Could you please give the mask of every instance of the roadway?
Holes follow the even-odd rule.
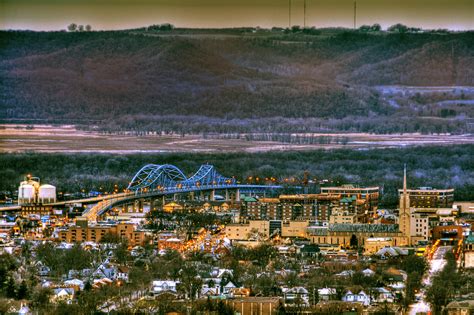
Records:
[[[423,286],[418,295],[417,296],[421,299],[410,306],[409,315],[415,315],[419,313],[426,313],[431,312],[431,308],[429,304],[426,300],[426,288],[431,285],[432,278],[435,274],[443,269],[447,261],[444,258],[447,252],[451,251],[453,247],[451,246],[440,246],[433,255],[432,259],[429,260],[429,267],[430,267],[428,271],[423,279]]]
[[[260,191],[268,190],[281,189],[283,186],[275,185],[251,185],[231,184],[229,185],[214,185],[185,187],[181,188],[175,187],[165,189],[142,192],[128,192],[104,195],[94,197],[61,201],[53,203],[44,204],[50,206],[62,206],[76,204],[86,204],[99,203],[108,200],[114,200],[113,205],[117,202],[129,201],[135,199],[167,195],[200,191],[233,189],[248,190],[262,190]],[[0,207],[0,212],[7,211],[17,211],[21,209],[21,207],[17,205],[12,205],[10,206],[6,206]],[[107,203],[108,207],[111,203]]]

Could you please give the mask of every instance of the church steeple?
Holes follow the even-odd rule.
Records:
[[[403,187],[403,191],[400,197],[399,212],[399,229],[402,234],[407,240],[407,245],[411,245],[411,231],[410,222],[411,224],[410,201],[409,196],[407,190],[407,181],[406,164],[404,164]]]
[[[406,162],[404,165],[404,169],[403,186],[403,208],[405,209],[407,206],[406,202],[407,196],[407,185],[406,168]]]

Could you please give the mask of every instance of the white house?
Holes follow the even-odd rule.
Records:
[[[345,270],[341,272],[335,275],[335,276],[340,277],[351,277],[356,273],[352,270]]]
[[[70,279],[72,280],[68,280],[64,281],[64,284],[67,285],[72,286],[76,286],[81,290],[83,290],[85,285],[83,281],[79,279]]]
[[[336,294],[336,289],[334,288],[321,288],[323,289],[318,289],[318,294],[321,301],[327,301],[333,298]]]
[[[296,304],[302,306],[309,306],[309,294],[307,290],[303,287],[294,287],[292,288],[283,288],[284,299],[286,305],[294,305]]]
[[[360,292],[356,294],[351,292],[352,291],[347,291],[345,295],[342,297],[342,301],[347,302],[351,302],[360,303],[366,306],[370,305],[370,298],[364,291],[360,291]]]
[[[377,296],[376,301],[380,303],[384,302],[388,302],[391,303],[395,301],[395,297],[392,292],[382,287],[380,287],[374,289],[376,296]]]
[[[178,293],[177,292],[177,286],[179,283],[178,281],[168,280],[156,280],[152,282],[152,290],[151,290],[154,295],[158,295],[166,292],[174,294]]]
[[[74,293],[75,293],[73,288],[55,288],[57,289],[53,289],[53,294],[51,298],[51,302],[66,301],[66,302],[71,301],[74,297]]]
[[[128,282],[129,280],[129,268],[124,266],[118,266],[117,271],[117,280],[121,280],[125,282]]]
[[[375,272],[369,268],[365,269],[362,272],[364,276],[370,277],[376,274],[375,273]]]

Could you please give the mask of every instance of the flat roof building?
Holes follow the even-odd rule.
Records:
[[[450,208],[453,206],[454,198],[454,189],[434,189],[430,187],[421,187],[418,189],[407,189],[410,201],[409,207],[414,208]],[[403,192],[403,189],[399,189],[399,195],[401,196]]]

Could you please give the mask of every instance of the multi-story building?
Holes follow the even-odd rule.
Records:
[[[346,210],[338,209],[334,209],[331,216],[330,215],[329,223],[332,224],[353,224],[357,222],[357,215]]]
[[[357,242],[357,246],[364,246],[367,239],[370,238],[391,238],[393,241],[393,245],[398,246],[406,244],[406,238],[399,230],[398,225],[394,224],[331,224],[328,226],[308,226],[308,236],[312,243],[321,244],[329,244],[339,246],[350,246],[352,239]]]
[[[359,200],[364,200],[364,210],[371,214],[375,213],[378,207],[379,198],[380,190],[378,186],[372,187],[355,187],[352,185],[343,185],[338,187],[321,187],[321,193],[341,195],[343,197],[353,198],[354,197]]]
[[[367,194],[354,194],[350,196],[346,193],[342,194],[328,193],[322,193],[320,194],[309,194],[281,195],[277,198],[262,198],[258,199],[251,197],[247,197],[242,200],[240,217],[241,221],[250,220],[281,220],[285,221],[292,220],[316,220],[322,222],[328,222],[335,208],[345,212],[350,215],[355,214],[355,222],[367,222],[369,216],[376,208],[376,206],[372,207],[371,204],[377,204],[371,198],[365,199]]]
[[[411,214],[410,225],[410,230],[411,244],[415,244],[420,241],[428,241],[428,240],[430,236],[429,217],[421,215],[417,213],[412,212]]]
[[[307,229],[311,221],[304,220],[298,221],[265,220],[250,220],[245,223],[232,224],[228,224],[225,229],[226,237],[230,240],[265,240],[274,235],[279,235],[284,238],[291,237],[307,238]]]
[[[414,208],[452,208],[454,200],[454,189],[434,189],[430,187],[421,187],[418,189],[407,189],[407,194],[408,192],[410,202],[409,207]],[[399,189],[400,197],[403,193],[403,189]]]
[[[131,246],[140,245],[144,245],[149,236],[147,231],[138,230],[134,224],[128,223],[120,223],[116,224],[100,224],[85,226],[76,225],[59,231],[58,236],[59,240],[70,243],[80,242],[84,242],[86,241],[99,243],[104,236],[108,234],[113,234],[118,236],[121,238],[126,238]]]
[[[266,220],[250,220],[246,223],[230,224],[226,225],[225,230],[226,237],[230,240],[248,240],[252,239],[259,240],[264,240],[269,238],[270,234],[270,221]]]
[[[464,268],[474,268],[474,233],[473,235],[472,232],[464,239],[463,248],[463,256],[462,263]]]
[[[21,215],[23,216],[27,216],[31,214],[36,214],[41,216],[54,214],[53,208],[54,207],[50,205],[34,204],[29,204],[27,205],[21,205]]]

